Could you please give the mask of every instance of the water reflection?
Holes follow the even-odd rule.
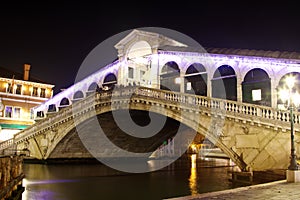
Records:
[[[55,165],[25,164],[23,168],[26,177],[23,182],[25,189],[22,196],[22,200],[58,200],[56,199],[69,200],[98,199],[113,200],[125,199],[136,200],[158,200],[183,196],[212,191],[228,189],[231,188],[231,184],[228,180],[228,161],[215,159],[203,160],[195,155],[180,159],[161,170],[147,173],[135,174],[121,172],[107,167],[101,164],[73,164],[65,165],[61,164]],[[149,162],[149,167],[159,165],[165,161],[153,161]]]
[[[189,183],[191,194],[192,195],[198,194],[197,181],[197,154],[192,154],[191,157],[191,170],[189,179]]]

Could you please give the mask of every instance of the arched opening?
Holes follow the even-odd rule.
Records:
[[[144,41],[139,41],[135,43],[130,49],[127,56],[128,59],[138,59],[144,56],[152,54],[152,50],[150,44],[148,42]]]
[[[61,109],[68,106],[69,104],[70,106],[70,102],[68,98],[64,97],[60,102],[59,109]]]
[[[38,118],[44,118],[45,116],[44,111],[37,111],[36,116]]]
[[[93,84],[92,82],[88,88],[88,91],[86,92],[87,96],[99,90],[100,89],[97,83],[95,82],[93,82]]]
[[[242,92],[243,102],[261,105],[270,106],[271,106],[271,81],[268,75],[265,70],[259,68],[255,68],[255,69],[250,70],[246,75],[243,82],[242,83]]]
[[[185,81],[185,92],[188,93],[204,96],[207,96],[207,74],[206,70],[202,64],[198,63],[194,63],[187,68],[184,81]]]
[[[160,76],[160,89],[165,90],[169,90],[179,92],[180,90],[180,70],[176,62],[172,61],[168,62],[162,67],[162,70]]]
[[[285,74],[280,80],[277,89],[277,102],[278,108],[284,109],[286,105],[283,104],[286,103],[282,101],[280,97],[279,91],[282,89],[286,89],[287,88],[286,83],[286,78],[289,77],[294,77],[295,79],[294,87],[293,88],[293,92],[297,92],[300,93],[300,73],[298,72],[292,72]]]
[[[211,97],[237,101],[237,80],[236,75],[234,70],[231,66],[227,65],[223,65],[219,67],[218,68],[213,75],[212,84],[212,96]]]
[[[102,86],[104,90],[109,90],[114,88],[115,84],[117,84],[117,80],[116,76],[112,73],[110,73],[106,75],[103,82]]]
[[[56,112],[57,111],[56,106],[55,104],[50,104],[48,107],[47,113],[48,112]]]
[[[97,83],[95,82],[94,82],[88,87],[88,91],[96,91],[99,87]]]
[[[76,100],[84,98],[84,95],[82,91],[76,91],[73,96],[73,99]]]

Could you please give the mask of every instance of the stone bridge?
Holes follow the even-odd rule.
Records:
[[[107,146],[106,137],[117,146],[132,152],[147,152],[154,151],[166,141],[178,134],[182,134],[174,144],[175,150],[185,148],[192,142],[185,140],[192,131],[207,138],[226,153],[241,169],[246,170],[250,168],[254,170],[279,169],[286,169],[289,163],[290,153],[290,132],[289,113],[268,107],[194,95],[143,87],[118,87],[111,91],[96,92],[82,100],[75,103],[39,121],[35,125],[16,134],[14,138],[0,144],[0,150],[5,151],[5,149],[14,148],[21,150],[27,149],[30,153],[30,157],[45,160],[60,158],[93,158],[88,148],[81,142],[84,137],[90,142],[94,140],[100,141],[97,149],[96,156],[117,158],[123,156],[119,148],[113,149]],[[165,128],[156,135],[148,138],[138,138],[126,135],[120,130],[114,122],[111,112],[116,111],[128,110],[132,111],[132,117],[138,119],[148,116],[148,112],[168,117]],[[97,140],[98,134],[91,134],[96,131],[91,125],[93,120],[97,120],[106,135]],[[295,117],[296,140],[298,143],[298,135],[300,119],[300,114],[296,112]],[[183,128],[178,131],[178,123],[183,124]],[[78,130],[82,132],[78,137]]]

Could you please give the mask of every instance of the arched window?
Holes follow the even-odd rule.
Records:
[[[221,65],[215,72],[213,76],[212,83],[212,97],[225,99],[232,100],[237,100],[237,82],[236,75],[234,70],[231,66],[227,65]]]
[[[99,87],[97,83],[95,82],[93,82],[88,88],[89,93],[90,92],[95,92],[98,88],[99,90]]]
[[[82,91],[76,91],[73,96],[73,99],[80,99],[84,98],[84,95]]]
[[[106,75],[103,82],[102,86],[104,90],[106,90],[113,89],[115,85],[116,83],[117,85],[117,80],[116,76],[112,73],[110,73]]]
[[[48,112],[56,112],[57,111],[56,106],[55,104],[50,104],[48,107],[47,113]]]
[[[175,91],[179,92],[180,90],[180,70],[176,62],[172,61],[166,63],[162,68],[160,76],[160,89],[167,90]]]
[[[206,70],[202,64],[198,63],[194,63],[187,68],[184,81],[185,81],[185,92],[203,96],[207,96],[207,74]]]
[[[250,70],[245,76],[244,80],[242,83],[243,102],[256,104],[261,105],[271,106],[271,81],[268,75],[265,70],[258,68],[257,68]]]
[[[61,100],[60,105],[61,106],[66,106],[70,105],[69,99],[65,97]]]

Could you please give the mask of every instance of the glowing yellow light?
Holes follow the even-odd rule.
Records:
[[[289,91],[286,89],[283,89],[279,90],[279,96],[282,101],[285,102],[289,99]]]
[[[297,108],[300,104],[300,95],[297,91],[295,94],[293,94],[292,100],[293,98],[293,103]]]
[[[197,172],[196,161],[197,156],[198,155],[195,154],[191,155],[191,170],[190,174],[189,181],[190,190],[192,195],[196,195],[198,193],[197,190]]]
[[[289,76],[287,77],[286,77],[285,81],[289,89],[292,89],[293,88],[296,81],[295,77],[293,76]]]

